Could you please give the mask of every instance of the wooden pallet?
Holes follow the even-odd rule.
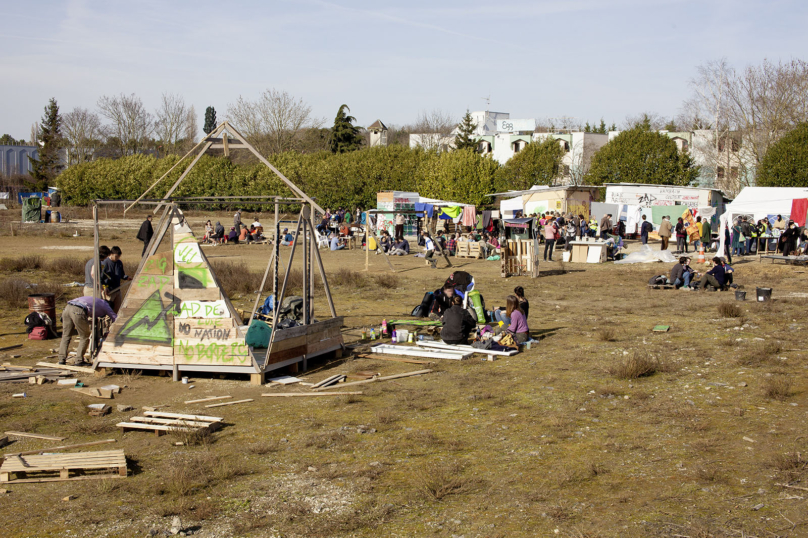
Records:
[[[146,412],[143,417],[138,416],[132,417],[126,422],[117,423],[117,427],[121,428],[122,432],[131,431],[148,431],[153,432],[158,436],[168,432],[192,432],[204,429],[215,431],[221,427],[223,418],[219,417],[158,412]]]
[[[458,258],[472,258],[476,259],[481,257],[481,251],[479,243],[477,242],[459,241],[461,242],[457,242],[456,252],[455,256]]]
[[[109,451],[86,452],[59,454],[14,456],[6,458],[0,467],[0,482],[26,483],[115,478],[125,478],[127,474],[126,458],[123,450],[111,450]],[[115,472],[97,472],[113,470]]]

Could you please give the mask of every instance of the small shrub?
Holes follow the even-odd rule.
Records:
[[[181,442],[186,446],[210,446],[214,441],[213,434],[209,428],[199,428],[201,429],[187,431],[179,429],[174,429],[170,430],[170,434],[175,438],[177,442]]]
[[[230,296],[236,293],[251,294],[255,293],[260,287],[263,274],[254,273],[250,271],[245,262],[213,261],[211,265],[226,294]]]
[[[657,360],[646,355],[635,352],[632,354],[623,358],[616,364],[612,365],[609,369],[610,374],[620,379],[635,379],[652,375],[658,371],[659,364]]]
[[[600,341],[607,342],[612,342],[616,340],[616,332],[613,328],[609,327],[604,327],[600,329],[595,333],[596,338]]]
[[[27,270],[37,270],[42,268],[44,263],[42,255],[25,255],[18,258],[4,258],[0,259],[0,270],[14,272],[21,272]]]
[[[368,277],[363,273],[352,270],[345,267],[341,267],[328,277],[329,283],[335,286],[340,286],[349,287],[353,289],[358,289],[365,288],[368,284]]]
[[[738,359],[738,363],[743,366],[759,366],[772,360],[782,349],[781,343],[772,340],[764,342],[756,342],[755,344],[748,346],[743,350],[742,354]]]
[[[50,272],[56,273],[64,277],[74,277],[83,279],[85,275],[85,265],[87,260],[73,257],[60,257],[47,262],[46,268]]]
[[[399,420],[399,416],[396,412],[391,409],[383,409],[376,413],[376,419],[379,424],[390,424],[398,420]]]
[[[378,286],[385,289],[395,289],[399,288],[400,284],[400,279],[397,275],[389,273],[382,274],[374,275],[371,278],[375,283]]]
[[[0,300],[4,301],[7,306],[11,308],[23,308],[27,306],[27,298],[31,291],[29,283],[20,279],[7,279],[0,282]]]
[[[247,451],[255,455],[264,455],[268,453],[274,452],[279,450],[279,441],[276,439],[266,439],[247,445]]]
[[[720,316],[726,318],[738,318],[742,316],[742,311],[740,307],[736,304],[729,302],[725,302],[719,304],[717,308]]]
[[[764,394],[766,398],[777,400],[786,400],[792,393],[792,380],[790,377],[783,375],[775,375],[766,379],[764,385]]]
[[[461,475],[463,471],[462,467],[456,463],[448,463],[436,462],[425,466],[419,471],[415,473],[414,478],[415,484],[420,493],[430,499],[439,501],[449,495],[459,493],[465,490],[468,486],[468,482]]]

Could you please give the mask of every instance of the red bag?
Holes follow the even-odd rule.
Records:
[[[48,339],[47,327],[36,327],[32,329],[28,336],[28,339],[35,340],[44,340]]]

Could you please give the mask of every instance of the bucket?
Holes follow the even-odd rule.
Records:
[[[51,319],[55,325],[57,323],[55,303],[55,294],[51,293],[46,293],[42,294],[33,294],[28,296],[29,312],[37,312],[47,314]]]
[[[562,261],[565,262],[570,262],[571,252],[572,251],[567,251],[565,250],[562,254]]]
[[[52,222],[61,223],[62,221],[60,212],[53,212],[52,215]]]
[[[757,301],[762,302],[771,301],[772,288],[756,288]]]
[[[746,292],[744,291],[735,291],[735,297],[737,301],[745,301],[746,297]]]
[[[400,343],[407,342],[408,340],[409,334],[409,330],[399,329],[396,331],[397,335],[397,341]]]

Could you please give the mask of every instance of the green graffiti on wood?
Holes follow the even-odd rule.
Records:
[[[247,356],[248,348],[243,342],[235,342],[228,344],[206,343],[198,343],[194,344],[178,339],[177,344],[178,353],[188,362],[198,362],[205,361],[226,364],[235,362],[241,364],[246,363],[250,358]]]
[[[126,322],[120,331],[115,337],[115,345],[121,345],[125,343],[138,343],[152,345],[173,345],[173,331],[166,318],[168,313],[173,312],[174,298],[171,294],[165,293],[169,300],[168,304],[164,305],[159,290],[151,294],[132,317]]]
[[[212,275],[207,267],[201,266],[203,267],[192,267],[194,268],[183,267],[177,268],[178,274],[178,280],[179,288],[184,289],[200,289],[207,288],[210,283],[212,283]]]

